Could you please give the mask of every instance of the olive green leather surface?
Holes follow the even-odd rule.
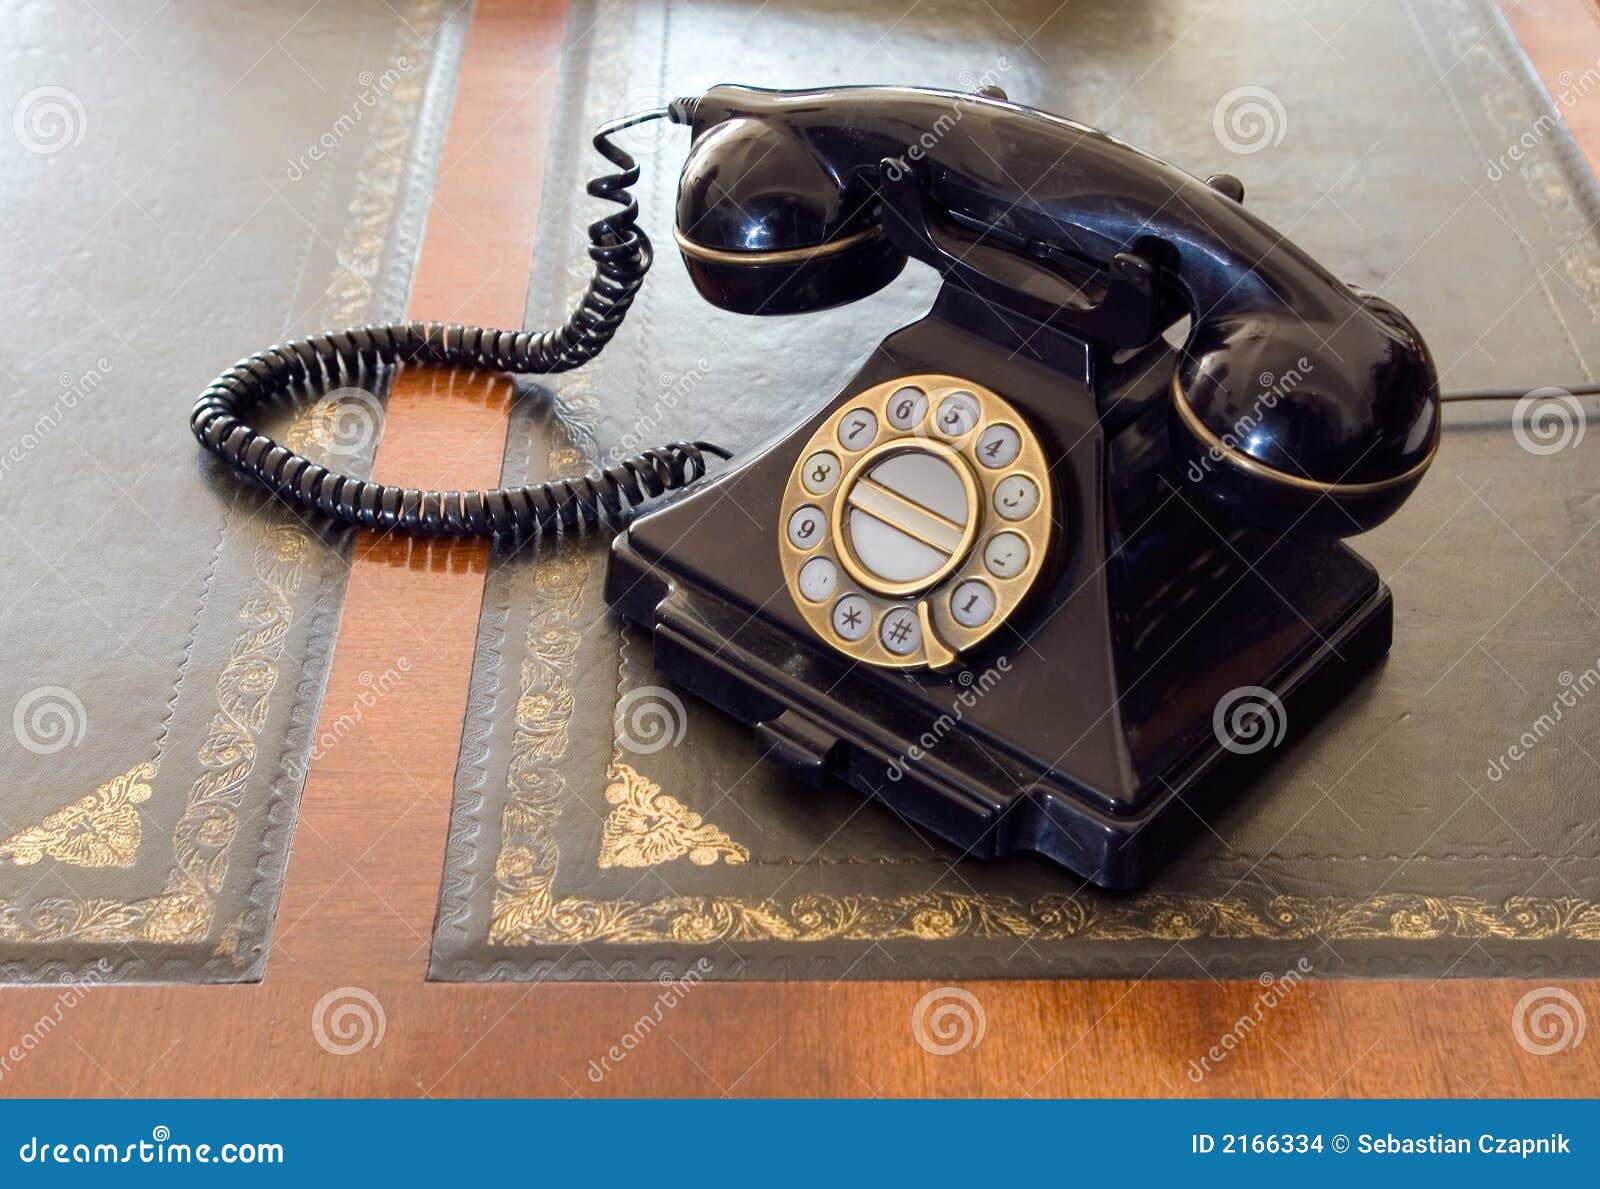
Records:
[[[436,979],[649,978],[695,970],[710,977],[1257,976],[1307,967],[1318,976],[1600,974],[1600,537],[1599,443],[1537,432],[1501,406],[1451,407],[1438,464],[1393,521],[1354,543],[1394,589],[1396,640],[1387,662],[1290,747],[1143,892],[1103,895],[1040,859],[972,863],[838,785],[811,791],[762,761],[751,733],[652,676],[649,641],[604,608],[605,540],[495,560],[487,581],[432,965]],[[900,81],[963,89],[994,81],[1016,99],[1100,126],[1199,175],[1226,171],[1243,179],[1248,204],[1344,278],[1392,299],[1422,326],[1448,388],[1587,381],[1600,351],[1596,185],[1493,5],[1472,0],[1387,4],[1086,0],[995,5],[925,2],[909,13],[840,3],[641,3],[588,32],[599,6],[580,3],[573,17],[527,321],[555,325],[589,270],[579,235],[594,206],[577,196],[598,165],[586,138],[598,121],[721,81],[783,86]],[[746,452],[830,399],[879,339],[927,309],[935,280],[918,264],[874,298],[825,314],[756,320],[716,311],[694,295],[670,245],[672,199],[686,134],[654,124],[641,131],[643,222],[664,250],[623,332],[595,364],[531,394],[515,410],[505,479],[582,471],[615,450],[697,436]]]
[[[305,10],[261,0],[222,6],[203,0],[99,0],[92,6],[18,5],[0,28],[5,130],[0,135],[0,306],[7,331],[0,349],[0,873],[0,980],[247,981],[262,972],[347,574],[350,535],[309,524],[222,473],[187,431],[195,395],[232,361],[291,335],[402,316],[468,13],[436,0],[344,0]],[[290,440],[347,468],[366,469],[383,411],[377,399],[348,397],[342,411],[286,413],[274,423]]]

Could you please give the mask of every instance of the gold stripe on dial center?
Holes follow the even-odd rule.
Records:
[[[961,549],[966,528],[864,475],[852,486],[846,502],[890,526],[947,555],[953,555]]]

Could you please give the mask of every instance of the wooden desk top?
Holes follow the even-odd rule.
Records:
[[[1302,985],[1196,1083],[1189,1064],[1231,1031],[1261,993],[1255,982],[1000,982],[972,984],[986,1020],[982,1043],[946,1057],[925,1052],[911,1033],[912,1009],[931,983],[705,984],[686,992],[637,1045],[623,1042],[662,997],[657,985],[440,985],[425,979],[486,556],[483,546],[454,546],[413,561],[404,544],[367,539],[357,552],[325,706],[349,705],[363,673],[387,663],[396,629],[416,635],[410,678],[309,774],[265,982],[247,987],[99,987],[61,1014],[46,1057],[7,1070],[0,1092],[13,1095],[984,1095],[1503,1096],[1592,1094],[1600,1090],[1600,1043],[1537,1057],[1513,1039],[1512,1008],[1537,984],[1512,982],[1313,981]],[[543,153],[565,19],[562,0],[478,0],[411,304],[411,316],[494,325],[521,324]],[[502,456],[509,384],[486,384],[481,400],[443,399],[429,374],[409,373],[391,397],[378,474],[462,486],[493,485]],[[1600,20],[1584,0],[1501,0],[1546,82],[1580,75],[1600,62]],[[352,987],[382,1006],[383,1040],[347,1057],[328,1052],[313,1035],[312,1016],[326,996]],[[18,1037],[61,1003],[59,987],[0,989],[0,1037]],[[1565,111],[1590,160],[1600,168],[1600,102]],[[1600,984],[1563,984],[1598,1019]]]

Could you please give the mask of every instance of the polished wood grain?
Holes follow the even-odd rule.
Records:
[[[1167,981],[988,982],[968,984],[985,1017],[982,1041],[948,1057],[927,1053],[912,1038],[912,1009],[933,984],[887,983],[700,985],[643,1034],[636,1024],[658,1010],[657,985],[445,985],[426,982],[427,959],[485,563],[481,546],[416,547],[366,536],[359,544],[323,714],[326,723],[349,709],[364,680],[407,659],[405,679],[311,770],[264,983],[251,987],[101,988],[68,1012],[44,1048],[0,1080],[0,1093],[17,1095],[1061,1095],[1567,1095],[1600,1093],[1600,1042],[1540,1058],[1514,1043],[1510,1021],[1516,1002],[1538,984],[1504,981],[1318,981],[1299,984],[1200,1079],[1194,1064],[1257,1005],[1259,984]],[[478,0],[412,302],[412,316],[517,325],[522,312],[546,125],[565,13],[559,0]],[[376,468],[384,478],[470,484],[494,480],[503,443],[508,385],[413,373],[394,392]],[[1600,23],[1580,0],[1506,0],[1507,14],[1553,89],[1600,62]],[[349,1057],[327,1053],[312,1036],[312,1009],[327,992],[358,986],[383,1005],[383,1041]],[[0,990],[0,1042],[19,1035],[58,1003],[57,987]],[[1566,111],[1592,160],[1600,160],[1600,98]],[[1600,983],[1563,984],[1600,1022]]]
[[[407,663],[402,679],[348,736],[313,765],[305,789],[266,982],[322,982],[358,971],[365,983],[415,980],[425,969],[447,833],[454,774],[487,558],[486,543],[427,544],[364,533],[358,545],[322,715],[324,725],[348,712],[372,677]],[[518,329],[522,326],[550,105],[558,74],[565,4],[491,0],[475,10],[410,304],[410,317]],[[391,394],[373,473],[380,481],[464,490],[498,485],[511,391],[510,380],[417,369],[400,375]]]

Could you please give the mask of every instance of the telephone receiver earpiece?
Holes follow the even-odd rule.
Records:
[[[678,190],[676,240],[694,283],[706,300],[737,313],[784,314],[826,308],[868,296],[897,277],[908,256],[885,227],[885,215],[905,206],[908,177],[929,210],[944,212],[965,237],[963,252],[1006,250],[1029,263],[1035,277],[1070,276],[1081,301],[1050,306],[1050,283],[1013,285],[1015,304],[1031,317],[1079,324],[1152,285],[1151,310],[1186,307],[1193,320],[1172,381],[1171,433],[1188,487],[1233,514],[1272,530],[1344,536],[1366,531],[1386,519],[1416,486],[1437,452],[1441,426],[1437,372],[1418,331],[1392,304],[1349,288],[1241,205],[1235,185],[1208,183],[1091,128],[982,94],[881,86],[783,92],[722,85],[695,102],[694,139]]]
[[[778,315],[825,309],[869,296],[897,278],[908,258],[886,236],[870,193],[852,193],[793,130],[761,118],[731,117],[701,127],[697,118],[695,138],[680,181],[675,238],[696,290],[711,303],[736,313]]]

